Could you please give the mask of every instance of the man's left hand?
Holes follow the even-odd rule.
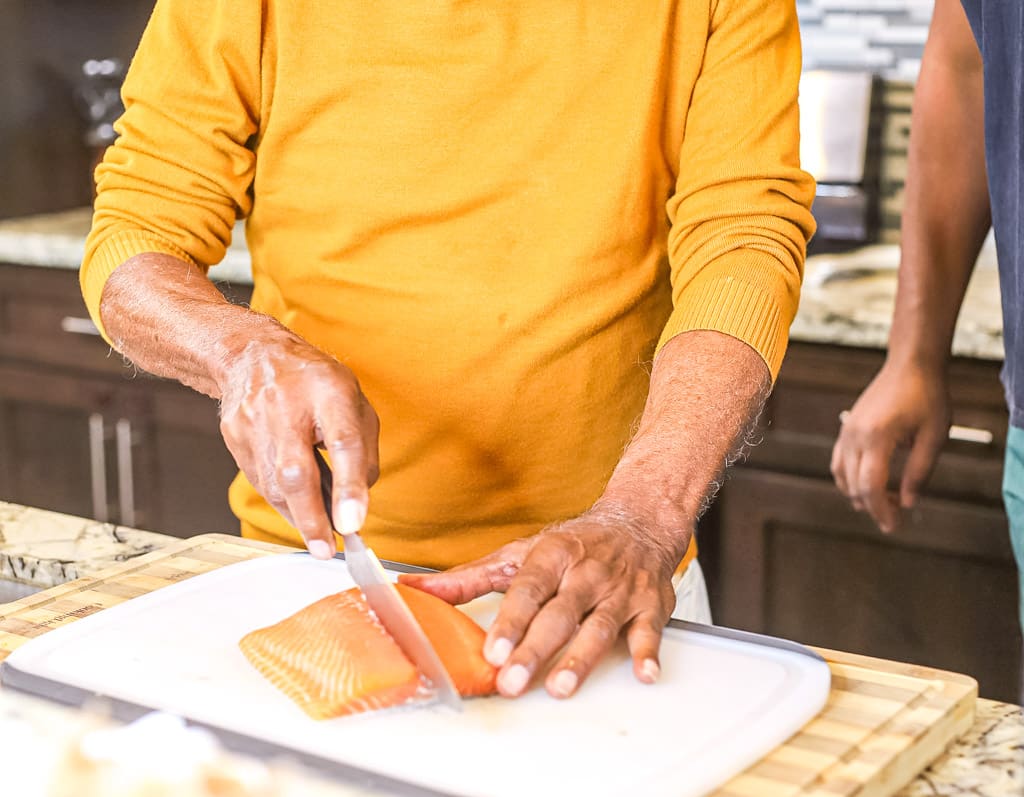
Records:
[[[675,599],[671,578],[692,533],[675,531],[664,539],[643,523],[615,509],[596,507],[579,517],[548,528],[534,536],[510,543],[489,556],[442,573],[401,576],[402,581],[457,605],[496,590],[506,593],[485,643],[484,656],[500,669],[497,682],[500,694],[516,697],[558,656],[544,680],[548,693],[559,698],[571,696],[624,632],[637,679],[652,684],[661,672],[658,655],[662,631],[674,609]]]

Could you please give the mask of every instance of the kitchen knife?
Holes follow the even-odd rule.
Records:
[[[435,649],[394,585],[387,575],[375,553],[365,544],[358,533],[343,534],[346,563],[349,573],[384,627],[405,654],[433,687],[440,702],[457,711],[462,711],[461,698]],[[328,517],[334,526],[332,506],[333,479],[331,470],[319,449],[313,448],[320,474],[322,496]]]

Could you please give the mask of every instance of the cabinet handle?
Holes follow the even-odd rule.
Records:
[[[136,522],[134,492],[132,445],[132,428],[130,419],[120,418],[115,425],[115,431],[117,458],[119,506],[120,512],[119,521],[123,526],[134,527]]]
[[[949,440],[974,443],[982,445],[988,445],[992,444],[995,438],[993,432],[985,429],[974,427],[967,427],[956,425],[951,425],[949,432]]]
[[[100,336],[100,331],[91,318],[83,317],[65,316],[60,323],[61,329],[65,332],[79,335],[96,336]]]
[[[949,430],[948,438],[953,441],[973,443],[983,445],[991,445],[995,439],[994,433],[986,429],[975,427],[968,427],[957,425],[952,425]],[[845,410],[839,413],[839,419],[840,423],[844,423],[849,415],[849,411]]]
[[[107,502],[105,439],[105,423],[102,413],[93,413],[88,418],[89,428],[90,467],[91,486],[93,507],[93,516],[97,521],[105,522],[109,520]]]

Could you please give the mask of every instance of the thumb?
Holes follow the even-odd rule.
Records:
[[[938,455],[948,435],[947,424],[933,424],[917,433],[906,462],[901,480],[900,497],[901,506],[906,509],[911,508],[917,501],[920,491],[932,470]]]
[[[492,592],[505,592],[520,568],[530,547],[525,539],[511,543],[483,558],[438,573],[406,574],[399,575],[399,582],[432,594],[452,604],[462,604]]]

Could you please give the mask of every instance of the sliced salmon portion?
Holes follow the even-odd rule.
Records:
[[[382,626],[356,587],[320,600],[272,626],[248,633],[238,644],[251,665],[314,719],[324,719],[399,705],[427,692],[421,675]],[[400,593],[432,642],[461,695],[468,697],[495,693],[496,670],[481,655],[485,633],[469,616],[437,597],[405,585],[397,585]]]
[[[452,679],[456,688],[463,697],[483,696],[496,693],[496,669],[483,657],[483,647],[486,633],[474,620],[441,598],[404,584],[396,584],[398,590],[421,626]]]

